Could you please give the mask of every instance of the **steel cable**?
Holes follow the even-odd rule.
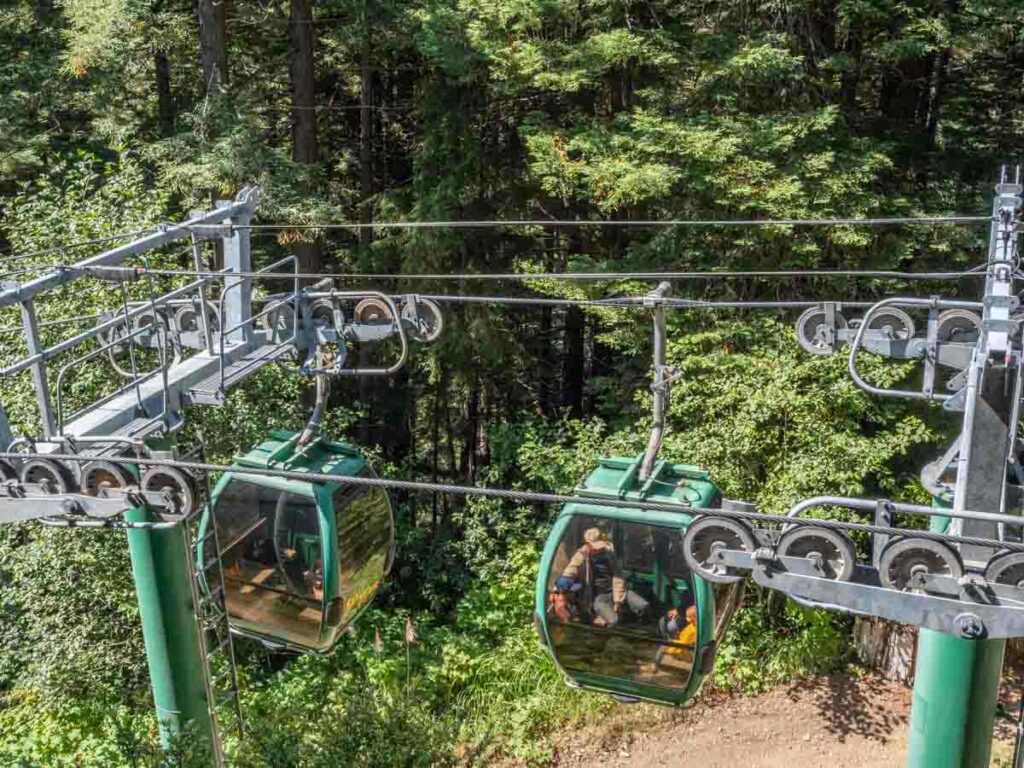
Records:
[[[61,252],[90,245],[97,245],[137,236],[150,231],[148,227],[105,237],[79,241],[21,254],[6,253],[0,255],[0,263],[7,261],[18,261],[52,253]]]
[[[165,466],[205,473],[229,473],[233,475],[278,478],[301,481],[424,492],[484,497],[531,504],[573,504],[710,516],[791,526],[814,526],[835,530],[887,535],[898,534],[944,543],[955,543],[1024,553],[1024,543],[1008,542],[920,530],[810,518],[789,517],[756,512],[715,508],[698,508],[681,504],[601,498],[418,481],[336,475],[320,473],[241,467],[188,461],[147,459],[132,457],[110,459],[145,466]],[[32,459],[79,462],[94,460],[94,456],[77,454],[0,452],[0,458],[17,460]]]
[[[886,270],[775,270],[627,272],[521,273],[435,273],[332,273],[233,271],[229,273],[199,270],[138,267],[122,265],[104,265],[80,267],[73,265],[55,265],[71,270],[93,271],[108,275],[120,272],[129,279],[146,275],[181,275],[195,277],[257,277],[267,279],[292,279],[311,280],[334,279],[343,280],[366,279],[471,281],[475,280],[520,281],[547,279],[556,280],[602,281],[609,280],[684,280],[825,277],[861,277],[877,279],[918,280],[955,280],[967,278],[985,278],[986,274],[980,267],[959,271],[933,272],[905,272]]]
[[[992,215],[947,215],[939,216],[859,218],[855,217],[770,219],[667,219],[663,220],[521,219],[405,221],[297,223],[261,223],[240,225],[235,228],[257,230],[341,229],[350,230],[375,229],[417,229],[519,227],[601,227],[606,226],[644,228],[668,227],[751,227],[788,226],[882,226],[932,224],[968,224],[994,221]]]

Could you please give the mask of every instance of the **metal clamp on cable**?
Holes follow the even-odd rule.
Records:
[[[363,298],[356,307],[354,314],[354,324],[374,325],[378,324],[387,327],[388,333],[396,332],[400,343],[399,359],[389,367],[369,367],[341,368],[337,366],[323,367],[302,366],[298,371],[304,375],[350,376],[368,375],[381,376],[391,376],[403,367],[408,357],[408,338],[397,307],[392,298],[383,293],[375,291],[366,291],[344,292],[331,290],[328,295],[329,299]],[[318,293],[309,293],[306,298],[324,298]]]
[[[950,400],[954,396],[933,392],[934,366],[938,363],[954,368],[963,368],[968,364],[975,345],[974,340],[962,342],[955,340],[960,328],[957,323],[964,318],[964,310],[979,310],[983,306],[978,302],[944,300],[934,297],[928,299],[922,298],[897,297],[880,301],[871,306],[864,315],[851,344],[848,359],[848,370],[853,381],[864,391],[881,396],[943,401]],[[928,369],[922,390],[902,390],[877,387],[867,382],[859,373],[856,366],[857,353],[863,347],[876,354],[899,359],[924,358]],[[866,335],[887,307],[927,308],[930,312],[928,338],[902,338],[872,339],[866,345]],[[939,309],[954,310],[939,314]]]

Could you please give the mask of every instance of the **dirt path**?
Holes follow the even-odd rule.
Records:
[[[619,707],[604,723],[572,733],[557,745],[556,766],[628,766],[632,768],[663,766],[717,768],[902,768],[910,703],[910,690],[872,676],[857,678],[838,676],[810,681],[751,697],[712,696],[687,710],[676,711],[647,706]],[[999,743],[995,754],[1007,754],[1007,743]]]

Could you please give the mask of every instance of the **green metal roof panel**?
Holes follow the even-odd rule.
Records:
[[[319,473],[346,476],[358,475],[366,466],[366,462],[357,449],[345,443],[315,439],[300,451],[295,451],[294,446],[299,433],[276,429],[270,437],[243,455],[236,457],[235,464],[240,467],[285,469],[289,471]]]
[[[717,487],[711,482],[709,473],[693,465],[678,464],[662,461],[656,463],[648,480],[640,480],[638,476],[642,458],[610,457],[600,459],[599,464],[577,490],[578,495],[644,501],[675,502],[683,505],[701,507],[707,506],[718,493]]]

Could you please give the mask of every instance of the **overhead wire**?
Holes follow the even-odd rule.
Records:
[[[535,227],[555,226],[566,227],[628,227],[643,228],[666,227],[717,227],[824,226],[892,226],[901,225],[990,223],[994,218],[990,215],[942,215],[913,217],[833,218],[749,219],[666,219],[662,220],[584,219],[521,219],[398,221],[295,223],[256,223],[237,225],[235,229],[342,229],[351,230],[370,229],[429,229],[452,228]]]
[[[886,270],[825,269],[697,271],[529,273],[421,273],[263,272],[251,270],[226,273],[199,270],[135,267],[121,265],[76,267],[72,265],[60,265],[70,269],[90,270],[104,273],[121,272],[130,277],[152,274],[161,275],[182,275],[196,277],[255,277],[270,279],[322,280],[326,278],[344,280],[368,279],[462,281],[484,280],[489,281],[565,280],[584,281],[629,280],[673,280],[806,278],[825,277],[860,277],[876,279],[921,280],[955,280],[967,278],[985,278],[985,273],[975,268],[960,271],[940,272],[906,272]]]
[[[7,261],[18,261],[58,252],[61,252],[91,245],[98,245],[137,236],[151,231],[152,227],[145,227],[134,230],[106,237],[77,241],[27,253],[15,254],[9,252],[0,254],[0,263]]]

